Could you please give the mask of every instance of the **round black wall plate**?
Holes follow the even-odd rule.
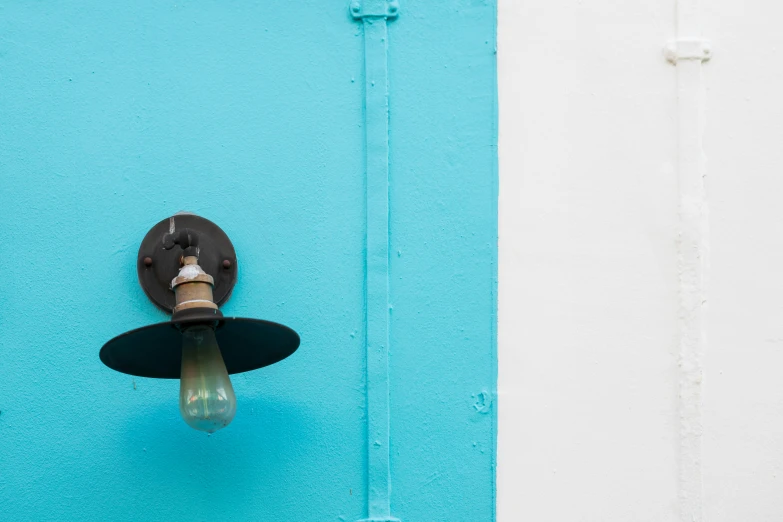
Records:
[[[175,295],[171,287],[171,281],[178,275],[184,251],[178,244],[169,249],[164,249],[164,237],[178,235],[182,229],[188,229],[198,236],[199,264],[203,270],[214,278],[213,299],[220,306],[229,298],[237,277],[237,261],[235,251],[231,242],[223,230],[214,223],[194,214],[181,213],[161,221],[154,226],[142,240],[137,259],[137,269],[139,281],[147,296],[160,308],[170,313],[175,305]]]

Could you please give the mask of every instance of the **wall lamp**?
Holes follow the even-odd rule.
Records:
[[[229,375],[253,370],[276,363],[292,354],[301,343],[297,332],[283,325],[263,320],[223,316],[218,307],[228,299],[237,279],[237,262],[234,247],[225,233],[214,223],[196,215],[182,213],[161,221],[150,230],[142,241],[138,254],[137,269],[139,281],[147,296],[160,308],[172,314],[170,322],[154,324],[126,332],[108,341],[100,350],[100,359],[110,369],[136,376],[167,379],[180,378],[179,408],[183,419],[191,428],[212,433],[227,426],[233,420],[236,410],[236,399]]]

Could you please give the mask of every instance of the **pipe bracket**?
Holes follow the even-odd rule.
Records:
[[[697,38],[683,38],[668,42],[664,49],[664,55],[667,60],[674,65],[683,60],[697,60],[703,62],[710,60],[712,56],[711,44],[708,40]]]

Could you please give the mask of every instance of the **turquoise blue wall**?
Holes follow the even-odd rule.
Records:
[[[2,520],[177,520],[354,521],[367,515],[364,313],[364,162],[362,25],[352,20],[344,1],[254,2],[14,2],[0,9],[0,275],[0,503]],[[494,514],[496,202],[495,2],[476,0],[413,0],[402,3],[399,19],[389,25],[391,212],[390,300],[392,305],[390,368],[392,514],[404,521],[491,521]],[[97,358],[103,342],[128,329],[168,319],[147,300],[136,280],[135,258],[140,240],[152,224],[183,209],[216,221],[232,238],[239,258],[239,281],[224,313],[279,321],[299,331],[303,343],[296,355],[273,367],[233,377],[239,407],[233,425],[211,436],[189,429],[178,416],[177,382],[134,378],[108,370]]]

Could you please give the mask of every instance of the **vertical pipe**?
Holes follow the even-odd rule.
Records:
[[[377,18],[364,18],[366,79],[365,83],[366,101],[366,209],[367,215],[366,250],[367,406],[368,410],[369,516],[373,519],[390,516],[390,492],[391,488],[389,442],[390,433],[389,416],[389,379],[388,356],[389,343],[388,256],[388,222],[389,218],[388,183],[388,106],[386,56],[386,20]]]
[[[398,7],[395,1],[364,1],[351,4],[351,14],[363,22],[365,52],[366,243],[366,397],[368,437],[368,517],[367,522],[390,522],[398,520],[391,516],[389,367],[389,171],[389,124],[387,42],[387,19],[396,16]]]
[[[684,522],[701,522],[703,518],[702,438],[702,390],[704,358],[706,343],[705,309],[708,260],[708,218],[707,195],[705,187],[706,161],[703,151],[703,137],[705,96],[702,75],[702,63],[710,58],[710,50],[707,42],[701,39],[697,0],[677,0],[677,40],[669,44],[666,51],[667,57],[677,68],[677,132],[678,136],[677,163],[679,194],[679,270],[680,287],[679,318],[680,327],[679,350],[679,490],[680,520]]]

